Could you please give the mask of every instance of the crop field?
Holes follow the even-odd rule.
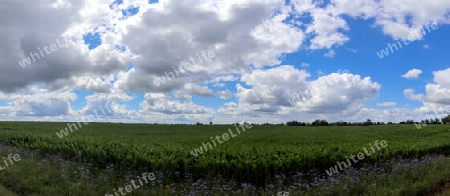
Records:
[[[155,172],[155,180],[141,189],[134,190],[129,195],[272,195],[359,194],[371,191],[389,194],[421,194],[437,192],[441,186],[450,180],[446,172],[450,172],[449,161],[446,156],[450,154],[450,126],[438,125],[428,125],[420,130],[412,125],[387,125],[350,127],[344,126],[308,127],[297,127],[266,125],[253,125],[248,129],[225,141],[214,145],[211,139],[229,132],[230,127],[236,134],[236,127],[232,125],[168,125],[92,123],[61,138],[55,134],[68,125],[65,123],[10,122],[1,122],[0,127],[0,141],[5,152],[17,151],[23,158],[0,176],[0,184],[19,195],[66,194],[69,189],[72,195],[114,195],[113,190],[126,184],[131,178],[145,172]],[[372,153],[345,169],[340,170],[332,175],[327,175],[327,170],[340,162],[347,162],[350,156],[372,148]],[[42,176],[43,180],[31,179],[26,172],[35,172]],[[45,177],[52,182],[53,189],[43,189],[40,185],[47,183]],[[195,154],[195,149],[204,146],[209,142],[212,147]],[[375,143],[385,140],[385,148],[375,147]]]

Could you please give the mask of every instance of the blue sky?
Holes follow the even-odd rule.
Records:
[[[316,119],[355,121],[365,121],[368,117],[374,121],[396,122],[408,119],[420,120],[424,118],[450,113],[450,67],[446,52],[450,49],[445,35],[450,34],[449,21],[450,3],[442,0],[432,3],[402,0],[386,1],[351,1],[345,0],[323,1],[301,0],[282,1],[274,0],[262,2],[252,0],[236,1],[164,1],[130,0],[116,1],[106,4],[97,0],[76,2],[63,0],[57,2],[45,1],[44,6],[8,1],[4,6],[21,6],[26,15],[3,10],[12,20],[3,22],[8,30],[1,33],[0,65],[4,70],[0,87],[0,120],[13,120],[76,121],[105,107],[105,103],[112,102],[112,114],[96,117],[95,121],[162,123],[193,123],[197,122],[232,123],[241,121],[278,123],[290,120],[309,121]],[[389,51],[388,44],[396,44],[399,50]],[[56,43],[65,39],[69,40],[65,48]],[[192,57],[198,59],[194,65],[186,68]],[[427,33],[421,37],[414,36],[423,28]],[[390,54],[380,58],[383,49]],[[404,40],[411,43],[400,47]],[[40,58],[33,62],[33,54]]]

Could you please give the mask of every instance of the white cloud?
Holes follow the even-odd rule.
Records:
[[[228,89],[224,91],[217,92],[218,96],[222,99],[228,99],[232,97],[233,93],[229,90]]]
[[[327,7],[324,9],[314,9],[310,12],[313,19],[314,20],[312,24],[310,24],[306,30],[307,33],[312,33],[316,36],[311,40],[311,49],[325,49],[323,48],[330,49],[334,45],[342,45],[350,39],[338,30],[349,30],[346,21],[339,16],[335,14],[331,7]]]
[[[335,56],[336,54],[337,53],[333,50],[329,50],[328,52],[323,55],[326,57],[330,57],[331,58]]]
[[[224,82],[235,81],[239,79],[239,78],[233,75],[223,75],[216,77],[208,81],[215,83],[222,82],[222,81]]]
[[[186,88],[186,92],[190,94],[199,96],[210,97],[214,95],[213,90],[208,88],[209,87],[204,86],[196,85],[198,84],[187,83],[184,88],[185,90]]]
[[[175,114],[173,115],[190,114],[208,114],[208,113],[212,114],[212,110],[202,106],[199,106],[191,102],[181,102],[175,99],[170,96],[160,93],[145,93],[145,100],[141,104],[141,108],[140,112],[145,116],[151,114],[158,113],[162,115],[168,115]]]
[[[409,70],[408,72],[401,76],[402,77],[408,79],[417,79],[422,72],[422,70],[416,69],[411,69],[413,70]]]
[[[333,9],[328,9],[334,11],[335,14],[347,14],[353,17],[366,19],[373,18],[375,19],[375,25],[380,26],[385,34],[390,36],[395,39],[407,38],[408,36],[417,32],[425,25],[433,21],[441,23],[447,23],[449,16],[445,14],[450,10],[450,2],[445,0],[437,0],[432,2],[428,1],[412,0],[400,0],[386,1],[364,0],[356,1],[348,0],[334,0],[335,4]]]
[[[242,113],[270,113],[280,115],[294,114],[300,111],[308,113],[314,113],[318,112],[327,114],[338,113],[350,108],[357,108],[362,103],[369,100],[378,92],[380,85],[371,81],[370,77],[362,78],[358,75],[348,74],[339,74],[335,73],[317,78],[317,80],[311,81],[306,80],[310,75],[303,70],[297,70],[290,66],[282,66],[266,70],[258,70],[242,76],[242,81],[252,88],[246,88],[239,84],[236,85],[237,91],[236,96],[239,100],[238,106],[228,107],[222,108],[219,112],[231,114]]]
[[[422,94],[414,94],[414,90],[411,88],[407,89],[405,89],[404,92],[405,97],[412,100],[419,101],[423,101],[424,99],[424,95]]]
[[[433,72],[434,78],[434,82],[442,87],[446,88],[450,88],[450,68],[446,68],[448,69]]]
[[[396,106],[396,102],[381,102],[383,103],[378,103],[376,104],[377,106],[388,107]]]
[[[434,78],[434,83],[430,83],[425,85],[425,94],[414,94],[411,88],[404,91],[405,96],[409,99],[418,101],[422,101],[424,105],[450,105],[450,81],[449,77],[450,72],[450,68],[433,72]]]

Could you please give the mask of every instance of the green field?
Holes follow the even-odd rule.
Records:
[[[0,142],[39,154],[34,156],[59,155],[68,160],[76,160],[76,164],[87,165],[98,168],[98,173],[92,174],[95,178],[112,163],[121,173],[143,171],[160,173],[157,177],[159,182],[146,188],[159,194],[170,193],[169,189],[190,186],[198,180],[210,181],[208,189],[213,190],[220,183],[228,182],[230,191],[239,191],[243,183],[251,184],[257,194],[275,194],[280,191],[288,191],[295,183],[314,182],[314,176],[324,176],[326,170],[335,165],[337,161],[344,161],[348,156],[357,154],[376,142],[383,140],[387,141],[387,147],[379,150],[352,166],[349,170],[362,168],[374,163],[398,159],[413,160],[431,154],[450,155],[450,126],[438,125],[429,125],[419,130],[413,125],[388,125],[349,127],[345,126],[303,127],[295,127],[268,125],[257,125],[197,156],[193,156],[191,152],[206,142],[211,142],[210,137],[227,133],[229,128],[236,129],[231,125],[159,125],[137,124],[92,123],[72,132],[61,140],[55,133],[66,127],[68,123],[8,122],[0,122]],[[432,180],[425,178],[421,181],[414,180],[421,185],[415,188],[407,187],[402,191],[432,192],[436,187],[450,179],[444,176],[438,178],[431,170],[429,176],[434,176]],[[28,195],[44,192],[36,187],[25,188],[20,186],[31,186],[21,182],[27,179],[17,179],[15,184],[11,183],[7,177],[2,177],[0,183],[19,195]],[[117,176],[117,182],[102,186],[101,184],[93,190],[97,195],[108,189],[120,186],[121,176]],[[400,186],[390,184],[386,187],[375,187],[375,190],[396,191]],[[449,161],[445,158],[438,163],[433,162],[423,168],[437,164],[443,164]],[[317,187],[303,191],[322,192],[323,188]],[[183,195],[178,188],[173,194]],[[445,168],[441,168],[440,174],[445,174]],[[290,195],[296,195],[293,187]],[[303,177],[298,177],[298,173],[304,173]],[[337,185],[329,190],[339,189]],[[60,186],[69,186],[68,182]],[[385,171],[399,175],[393,171]],[[423,177],[428,175],[417,173]],[[170,184],[171,188],[163,187]],[[139,195],[137,191],[132,193]]]

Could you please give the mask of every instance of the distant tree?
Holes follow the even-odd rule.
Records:
[[[300,122],[293,120],[295,121],[290,121],[285,124],[285,126],[306,126],[308,125],[304,122]],[[282,125],[284,125],[283,123]]]
[[[204,125],[202,123],[198,122],[197,121],[196,125]]]
[[[450,115],[449,115],[444,118],[442,118],[442,123],[445,124],[450,124]]]
[[[409,119],[404,123],[407,124],[414,124],[414,121]]]
[[[334,124],[338,126],[347,126],[347,122],[341,121],[337,121],[339,122],[333,123]]]
[[[365,126],[368,124],[365,122],[356,122],[352,123],[352,126]]]
[[[317,119],[313,122],[312,121],[312,126],[319,126],[320,125],[320,121],[321,120]]]
[[[325,120],[316,119],[313,123],[312,121],[312,126],[327,126],[330,124]]]
[[[320,120],[320,126],[327,126],[330,124],[325,120]]]
[[[285,124],[288,126],[299,126],[300,123],[294,120],[295,121],[290,121]]]
[[[373,122],[369,119],[367,119],[365,123],[365,125],[373,125]]]
[[[213,123],[214,122],[210,122],[209,125],[212,125]]]
[[[429,118],[431,119],[425,119],[420,122],[423,124],[441,124],[441,122],[439,118],[434,118],[436,119]]]
[[[435,118],[434,123],[435,124],[441,124],[440,119],[439,118]]]

